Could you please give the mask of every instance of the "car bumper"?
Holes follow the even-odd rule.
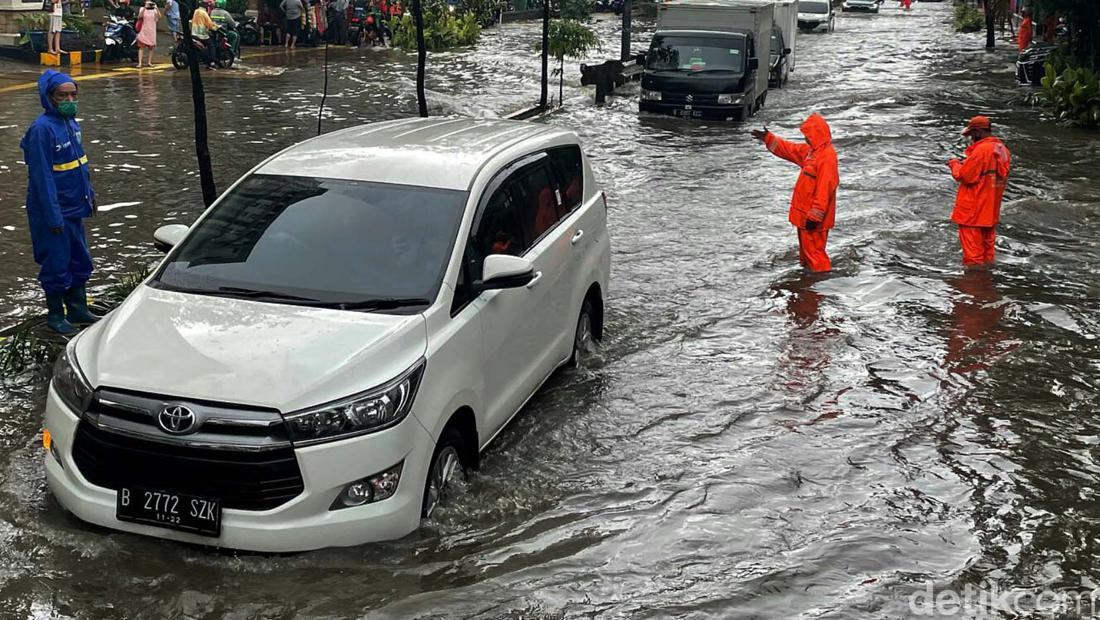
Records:
[[[798,20],[798,28],[806,30],[813,30],[817,28],[827,24],[827,22],[821,21],[810,21]]]
[[[700,104],[694,104],[668,103],[660,101],[642,100],[639,105],[639,111],[647,113],[654,113],[685,118],[730,120],[739,118],[743,111],[743,104],[732,105]]]
[[[279,507],[267,511],[223,510],[220,537],[211,537],[118,520],[115,515],[117,491],[91,484],[81,474],[71,454],[79,419],[56,395],[51,386],[47,400],[45,422],[62,462],[49,452],[46,456],[46,474],[49,488],[60,504],[81,520],[108,528],[188,543],[259,552],[296,552],[334,546],[346,546],[399,538],[415,530],[419,526],[428,462],[434,445],[426,431],[412,415],[393,428],[366,436],[295,450],[305,489],[302,493]],[[347,483],[385,470],[403,460],[404,465],[397,492],[391,498],[361,506],[331,511],[329,507]]]

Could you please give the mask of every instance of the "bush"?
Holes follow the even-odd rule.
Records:
[[[459,0],[458,7],[458,13],[461,15],[473,15],[482,27],[487,27],[495,23],[503,4],[502,0]]]
[[[560,18],[564,20],[570,20],[576,22],[586,22],[591,21],[591,17],[594,7],[594,2],[591,0],[559,0],[557,3],[557,13]]]
[[[1100,126],[1100,75],[1092,69],[1068,66],[1063,60],[1047,61],[1044,76],[1041,81],[1042,89],[1033,97],[1032,102],[1048,105],[1060,120],[1074,123],[1082,126],[1095,127]]]
[[[956,4],[954,11],[954,23],[956,31],[967,33],[982,31],[985,27],[985,18],[981,11],[974,5],[964,1]]]
[[[429,51],[439,51],[476,44],[480,36],[481,26],[474,14],[456,15],[446,8],[433,8],[424,10],[424,26],[425,48]],[[417,49],[415,20],[412,15],[406,14],[394,25],[391,43],[395,47],[410,50]]]

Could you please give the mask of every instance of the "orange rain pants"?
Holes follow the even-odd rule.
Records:
[[[977,266],[990,264],[994,263],[996,231],[995,227],[964,226],[959,225],[959,237],[963,255],[963,265],[968,266]]]
[[[812,272],[827,272],[831,270],[831,263],[826,251],[826,247],[829,230],[812,230],[798,229],[799,251],[800,264]]]

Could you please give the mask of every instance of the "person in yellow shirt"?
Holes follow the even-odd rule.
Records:
[[[206,10],[214,5],[213,0],[207,0],[207,2],[198,5],[195,9],[191,18],[191,37],[202,45],[203,60],[209,68],[214,68],[215,52],[215,43],[211,38],[211,32],[219,28]]]

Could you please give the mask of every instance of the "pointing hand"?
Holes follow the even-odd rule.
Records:
[[[752,137],[757,140],[763,142],[766,138],[768,132],[760,130],[752,130],[751,133]]]

